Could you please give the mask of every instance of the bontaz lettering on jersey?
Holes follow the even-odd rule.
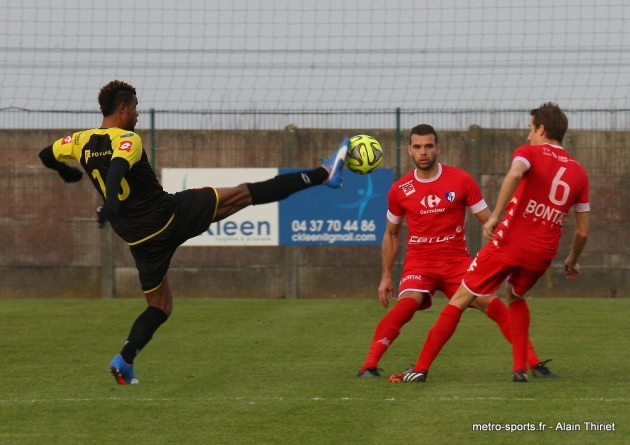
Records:
[[[254,222],[250,221],[243,221],[237,224],[236,222],[232,221],[222,222],[224,221],[220,221],[215,224],[211,225],[207,232],[210,236],[270,236],[271,230],[271,223],[268,221],[258,221]]]
[[[93,157],[99,157],[109,155],[113,154],[111,150],[109,150],[102,152],[93,152],[89,150],[85,150],[85,162],[87,165],[88,160]]]
[[[410,236],[408,244],[434,243],[448,242],[452,240],[456,237],[455,233],[450,235],[433,237]]]
[[[540,218],[558,225],[562,226],[565,219],[566,219],[567,213],[546,205],[542,203],[538,203],[534,200],[530,200],[527,205],[523,216],[527,218],[532,213],[536,218]]]

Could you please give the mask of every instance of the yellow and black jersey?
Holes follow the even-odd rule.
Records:
[[[99,128],[78,132],[60,139],[53,144],[53,152],[56,159],[62,162],[73,160],[79,161],[97,190],[105,201],[107,172],[113,158],[121,157],[129,162],[130,168],[123,178],[119,192],[120,206],[118,216],[111,224],[116,233],[128,243],[133,245],[155,236],[167,227],[173,219],[175,206],[173,195],[166,193],[160,184],[149,162],[140,137],[134,132],[117,128]]]

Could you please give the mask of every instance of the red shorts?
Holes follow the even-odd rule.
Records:
[[[513,293],[518,296],[522,296],[535,285],[538,280],[545,272],[545,270],[532,270],[506,263],[496,255],[492,253],[488,243],[479,252],[470,265],[462,280],[462,284],[473,294],[477,296],[485,296],[494,294],[502,284],[506,278],[512,287]]]
[[[405,261],[404,267],[399,285],[399,298],[404,293],[410,291],[418,292],[428,294],[428,297],[424,297],[418,310],[428,310],[432,305],[432,297],[436,290],[443,292],[449,299],[452,297],[462,283],[462,277],[470,265],[471,259],[462,255],[461,259],[449,261],[427,263],[425,260],[420,264],[415,261]]]

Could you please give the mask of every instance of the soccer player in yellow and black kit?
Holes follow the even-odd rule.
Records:
[[[101,228],[108,220],[114,230],[129,246],[136,263],[142,288],[149,306],[135,321],[120,353],[111,361],[109,370],[119,384],[138,383],[133,368],[134,359],[172,312],[172,293],[167,277],[170,261],[177,247],[189,239],[206,231],[211,223],[221,220],[248,206],[279,201],[298,191],[321,184],[336,188],[341,186],[344,163],[350,142],[346,138],[331,157],[324,161],[322,167],[278,176],[263,182],[243,184],[228,188],[202,188],[170,194],[163,190],[149,162],[140,137],[134,131],[138,118],[136,89],[123,81],[114,80],[101,89],[98,99],[103,118],[101,127],[72,134],[61,139],[41,151],[39,156],[45,166],[54,170],[67,182],[78,182],[83,176],[79,169],[65,165],[66,161],[75,160],[80,163],[104,201],[104,205],[97,209],[97,219]]]

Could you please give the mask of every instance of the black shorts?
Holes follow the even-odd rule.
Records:
[[[177,248],[186,241],[206,231],[214,220],[218,206],[218,195],[215,188],[206,188],[185,190],[174,194],[175,198],[175,211],[173,219],[164,230],[138,244],[130,245],[130,251],[135,260],[143,292],[148,293],[158,288],[164,279],[169,268],[171,259]]]

